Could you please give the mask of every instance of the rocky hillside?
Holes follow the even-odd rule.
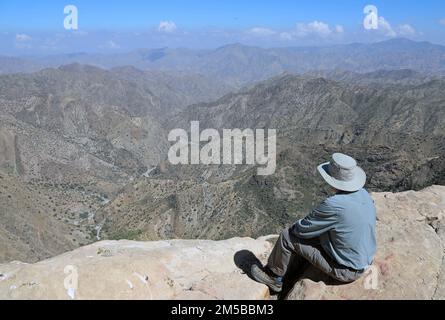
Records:
[[[7,140],[6,134],[15,139],[15,155],[21,154],[23,169],[20,173],[30,179],[42,179],[47,178],[52,181],[72,181],[85,175],[89,168],[95,168],[87,174],[102,180],[114,180],[139,171],[145,172],[148,166],[158,164],[166,152],[168,144],[161,123],[163,119],[189,105],[201,101],[210,101],[223,95],[233,88],[215,80],[209,79],[197,74],[167,73],[151,71],[141,71],[131,67],[121,67],[108,71],[85,65],[73,64],[54,69],[46,69],[36,73],[0,76],[0,124],[5,134],[0,134],[0,140]],[[14,154],[6,149],[5,153]]]
[[[164,127],[190,129],[190,121],[199,120],[201,129],[210,128],[273,128],[277,129],[277,170],[273,175],[262,177],[256,175],[256,169],[251,166],[214,165],[174,166],[161,162],[148,178],[140,177],[126,187],[109,205],[98,212],[98,222],[105,221],[104,231],[112,239],[152,240],[178,238],[223,239],[236,236],[256,237],[278,232],[282,226],[307,213],[325,194],[325,185],[315,169],[316,164],[326,161],[332,153],[340,151],[355,157],[368,174],[367,187],[373,191],[390,191],[417,190],[434,184],[445,185],[445,83],[443,79],[417,81],[417,73],[396,71],[376,74],[374,78],[377,82],[372,85],[353,80],[357,75],[338,81],[310,76],[283,75],[221,98],[214,102],[192,105],[167,121]],[[387,84],[379,81],[403,78],[402,83]]]
[[[25,182],[16,176],[0,173],[0,241],[1,245],[0,254],[0,262],[18,260],[29,262],[33,262],[54,256],[100,239],[100,226],[94,222],[94,212],[104,205],[106,200],[102,195],[86,189],[82,186],[68,185],[61,186],[49,183]]]
[[[86,65],[73,64],[29,74],[0,75],[0,168],[1,212],[5,226],[0,232],[0,263],[18,259],[31,263],[101,239],[118,240],[208,239],[219,240],[234,237],[258,237],[265,234],[273,234],[303,215],[326,194],[325,185],[315,170],[316,165],[329,158],[331,153],[340,151],[354,156],[368,173],[367,187],[373,191],[399,191],[422,188],[434,184],[445,184],[445,81],[439,77],[434,79],[411,71],[388,71],[366,76],[349,73],[341,75],[329,74],[327,79],[312,75],[296,76],[286,74],[213,100],[230,89],[218,80],[187,72],[142,71],[131,67],[120,67],[108,70]],[[194,165],[172,166],[165,159],[169,144],[166,138],[170,129],[180,127],[189,129],[191,120],[199,120],[201,128],[277,128],[277,171],[271,176],[257,176],[256,167],[223,165],[206,166]],[[55,232],[54,241],[46,236]]]
[[[99,239],[101,224],[94,221],[95,212],[106,204],[122,187],[160,162],[168,150],[167,134],[161,124],[162,119],[192,103],[214,100],[233,88],[198,74],[174,72],[143,71],[130,67],[121,67],[107,70],[85,65],[73,64],[54,69],[47,69],[31,74],[17,74],[0,76],[0,237],[0,262],[18,259],[31,262],[52,256]]]
[[[175,240],[151,242],[119,241],[102,241],[35,264],[27,264],[16,262],[0,265],[0,299],[269,299],[268,291],[265,286],[256,283],[243,273],[253,263],[257,263],[253,255],[264,261],[270,251],[275,236],[255,239],[248,238],[236,238],[220,241],[196,240]],[[445,238],[445,186],[433,186],[421,191],[410,191],[399,193],[373,193],[377,208],[377,228],[378,250],[375,262],[366,275],[354,283],[340,286],[330,281],[311,268],[299,275],[296,282],[287,280],[287,294],[278,298],[297,299],[445,299],[445,265],[444,260]]]

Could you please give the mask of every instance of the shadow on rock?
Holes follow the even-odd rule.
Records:
[[[255,281],[252,277],[251,274],[251,269],[252,265],[256,265],[262,268],[263,267],[261,262],[251,251],[247,250],[243,250],[236,252],[234,256],[234,261],[235,265],[239,268],[250,278]]]
[[[297,300],[301,298],[299,295],[297,283],[304,280],[310,280],[315,283],[322,282],[327,286],[339,286],[347,284],[336,280],[319,270],[312,266],[310,263],[303,259],[302,259],[296,263],[294,262],[289,269],[283,280],[283,289],[277,298],[281,300],[289,299],[292,300]]]
[[[297,282],[307,279],[317,282],[322,282],[327,285],[340,285],[344,284],[332,278],[311,266],[309,262],[295,255],[292,258],[286,274],[283,278],[283,290],[279,293],[270,292],[271,295],[277,295],[277,299],[284,300],[288,298],[292,298],[292,292]],[[239,268],[250,278],[255,281],[251,275],[251,269],[252,265],[256,265],[263,269],[263,266],[260,260],[249,250],[242,250],[235,253],[234,260],[235,265]]]

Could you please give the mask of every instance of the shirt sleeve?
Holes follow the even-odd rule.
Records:
[[[328,200],[325,200],[312,211],[309,215],[304,218],[297,221],[294,225],[293,230],[296,236],[301,238],[308,239],[317,237],[326,232],[330,230],[334,227],[338,220],[338,213],[336,208],[331,205]]]

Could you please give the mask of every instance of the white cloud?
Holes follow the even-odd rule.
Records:
[[[336,33],[344,33],[344,27],[340,25],[336,25],[335,29]]]
[[[399,37],[405,37],[414,36],[418,35],[418,33],[415,29],[415,28],[408,24],[402,24],[395,27],[393,27],[389,21],[384,18],[385,17],[380,16],[378,20],[378,28],[375,30],[371,30],[371,32],[376,32],[386,37],[392,37],[390,38]]]
[[[15,47],[19,49],[28,49],[32,48],[31,42],[32,38],[31,36],[24,34],[16,34],[15,39]]]
[[[111,40],[109,40],[106,44],[108,48],[112,49],[116,49],[121,47],[113,41]]]
[[[298,23],[296,29],[296,35],[299,36],[317,35],[322,36],[326,36],[331,35],[332,31],[328,24],[318,21],[314,21],[306,24],[304,23]]]
[[[439,22],[441,25],[445,25],[445,18],[444,18],[439,21]]]
[[[410,25],[408,24],[403,24],[398,27],[397,33],[402,36],[413,36],[417,34],[416,30]]]
[[[71,33],[77,36],[87,36],[89,33],[87,31],[81,30],[73,30]]]
[[[176,31],[177,27],[175,23],[172,21],[161,21],[158,27],[158,31],[167,33],[171,33],[175,31]]]
[[[284,40],[292,40],[293,38],[292,33],[288,32],[284,32],[280,33],[280,38]]]
[[[117,49],[121,48],[120,45],[115,42],[111,40],[109,40],[103,43],[98,45],[98,48],[101,49],[110,50]]]
[[[17,42],[23,42],[30,41],[32,39],[31,36],[24,34],[16,34],[16,37],[15,38]]]
[[[292,41],[296,40],[301,41],[306,40],[334,42],[337,41],[342,41],[361,35],[365,36],[365,34],[374,36],[372,39],[380,39],[400,37],[417,37],[423,34],[418,31],[411,25],[406,23],[396,25],[392,25],[388,20],[381,16],[378,19],[378,28],[371,30],[364,30],[359,34],[351,34],[345,29],[343,25],[337,24],[330,24],[319,20],[315,20],[311,22],[304,22],[297,23],[295,29],[285,30],[278,30],[260,26],[249,29],[244,33],[250,36],[261,37],[284,41]]]
[[[41,49],[47,51],[53,51],[59,49],[58,45],[58,41],[64,39],[56,35],[55,37],[50,37],[43,39],[43,43],[40,46]]]
[[[250,34],[257,36],[265,37],[275,35],[277,32],[273,30],[267,28],[259,27],[254,27],[247,31]]]
[[[379,30],[385,34],[385,36],[392,37],[396,37],[397,35],[397,34],[393,29],[391,25],[384,17],[380,16],[378,22],[378,30]]]
[[[336,25],[332,27],[328,24],[320,21],[313,21],[308,23],[298,23],[294,29],[290,30],[285,30],[279,31],[264,27],[255,27],[250,29],[246,31],[247,34],[258,37],[267,37],[274,36],[281,40],[288,41],[293,40],[296,38],[301,38],[311,36],[327,37],[342,34],[345,32],[344,27],[340,25]]]
[[[336,25],[336,26],[331,28],[327,23],[320,21],[316,20],[308,23],[298,23],[294,32],[295,36],[300,37],[304,37],[314,35],[322,37],[326,37],[338,34],[341,34],[345,32],[344,27],[340,25]]]

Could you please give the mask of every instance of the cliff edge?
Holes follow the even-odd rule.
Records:
[[[244,272],[251,263],[255,263],[254,255],[264,262],[274,242],[274,235],[257,239],[236,238],[220,241],[196,240],[174,240],[150,242],[123,241],[101,241],[34,264],[15,262],[0,265],[0,299],[270,299],[267,288],[251,280]],[[362,278],[352,284],[342,285],[333,282],[312,268],[307,269],[295,282],[288,285],[287,299],[445,299],[445,268],[444,259],[445,237],[445,186],[432,186],[421,191],[410,191],[399,193],[373,193],[377,208],[377,230],[378,250],[374,264]]]

